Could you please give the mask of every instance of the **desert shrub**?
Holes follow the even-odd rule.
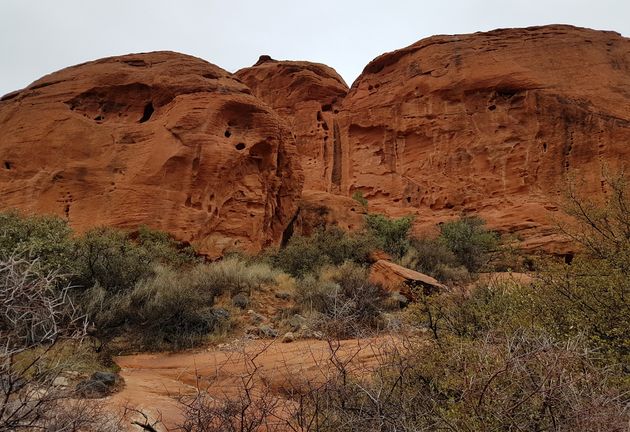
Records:
[[[216,293],[208,283],[205,270],[199,269],[188,272],[177,271],[159,266],[154,277],[140,282],[129,295],[128,306],[135,313],[130,316],[134,332],[141,336],[144,349],[178,348],[191,347],[196,345],[202,341],[204,337],[227,323],[213,313],[214,298]]]
[[[492,430],[554,430],[563,431],[584,430],[603,431],[624,429],[629,419],[623,394],[613,386],[613,371],[599,369],[594,362],[596,354],[583,348],[578,339],[559,343],[544,334],[522,332],[503,336],[497,335],[476,340],[461,340],[445,341],[440,345],[426,342],[403,353],[385,356],[374,373],[350,375],[346,366],[338,362],[337,374],[329,375],[329,379],[317,395],[307,394],[304,412],[309,420],[318,425],[318,431],[357,431],[438,430],[463,431]]]
[[[584,333],[592,346],[609,353],[614,358],[627,364],[630,360],[630,271],[622,265],[615,265],[624,259],[616,256],[611,259],[579,255],[570,264],[549,262],[543,265],[539,280],[533,291],[531,308],[542,325],[559,338],[565,338],[578,333]]]
[[[50,262],[44,263],[19,256],[0,258],[0,358],[0,431],[64,430],[107,431],[118,431],[120,426],[90,402],[74,401],[72,392],[54,384],[64,371],[72,370],[79,360],[74,349],[81,346],[81,341],[85,334],[84,317],[78,312],[69,295],[65,279],[49,268]]]
[[[458,262],[465,267],[471,272],[477,272],[487,263],[490,258],[490,253],[497,248],[498,240],[498,236],[495,232],[490,231],[485,228],[485,223],[481,218],[475,217],[465,217],[458,220],[445,223],[440,226],[440,237],[457,258]]]
[[[66,274],[70,272],[73,261],[73,246],[71,236],[71,230],[63,219],[55,216],[28,216],[16,211],[0,212],[0,257],[8,258],[13,255],[19,255],[32,260],[36,258],[41,269],[45,271],[54,271],[58,273]]]
[[[362,192],[363,191],[357,190],[352,194],[352,198],[360,204],[366,209],[367,209],[368,205],[368,201],[364,196]]]
[[[541,323],[558,337],[565,338],[580,332],[585,334],[592,346],[609,353],[616,360],[628,364],[630,359],[630,198],[626,179],[622,173],[614,177],[607,178],[602,186],[608,192],[604,197],[596,198],[585,197],[577,193],[573,187],[569,188],[565,207],[568,213],[574,217],[574,224],[562,226],[563,232],[568,235],[582,247],[582,252],[577,254],[571,263],[549,261],[542,263],[534,299]]]
[[[115,291],[108,290],[96,284],[87,290],[81,298],[83,307],[94,324],[95,334],[103,344],[117,336],[125,334],[141,338],[142,344],[134,349],[172,349],[195,346],[204,340],[208,334],[227,331],[232,324],[213,309],[216,297],[226,294],[231,296],[240,293],[250,293],[264,284],[273,284],[280,273],[263,263],[247,262],[235,256],[224,260],[178,269],[160,265],[153,267],[149,276],[139,279],[131,289]]]
[[[314,273],[325,265],[342,265],[346,260],[361,264],[367,263],[369,253],[377,247],[373,239],[363,233],[349,233],[339,228],[333,227],[318,231],[309,237],[299,236],[293,236],[286,246],[269,257],[269,262],[273,265],[296,277],[300,277],[310,273]]]
[[[435,278],[444,283],[455,284],[466,282],[470,279],[470,275],[467,269],[459,263],[456,256],[448,247],[445,241],[440,238],[435,238],[423,237],[410,239],[410,246],[407,252],[401,259],[401,264],[406,267],[414,269],[422,273],[427,274]]]
[[[396,219],[391,219],[381,214],[370,213],[365,216],[365,226],[368,233],[375,238],[379,247],[396,259],[400,259],[407,251],[409,247],[409,232],[412,226],[413,216],[407,216]]]
[[[251,260],[246,260],[237,256],[231,256],[231,257],[205,265],[198,266],[193,270],[193,274],[201,280],[203,280],[205,285],[217,296],[226,293],[233,295],[240,293],[245,293],[250,294],[264,284],[274,284],[281,272],[271,267],[268,263]]]
[[[436,339],[447,338],[453,336],[471,339],[476,339],[492,331],[512,332],[522,328],[533,328],[538,326],[535,320],[533,302],[535,296],[530,287],[524,286],[514,282],[506,281],[480,284],[471,289],[464,287],[453,287],[451,291],[429,296],[417,293],[418,300],[410,309],[410,313],[415,321],[429,328]]]
[[[388,296],[381,286],[369,282],[367,269],[350,262],[346,262],[340,266],[323,268],[318,275],[310,275],[298,281],[296,289],[296,302],[304,313],[312,317],[315,321],[314,326],[330,336],[342,338],[358,336],[377,329],[380,324],[380,316]]]
[[[167,234],[142,227],[136,233],[103,227],[90,230],[76,240],[74,249],[75,271],[74,284],[83,287],[98,285],[104,289],[113,292],[130,290],[136,283],[152,275],[154,265],[159,263],[176,266],[195,263],[196,258],[190,248],[179,248],[178,244]]]

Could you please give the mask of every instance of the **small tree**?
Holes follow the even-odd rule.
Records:
[[[385,251],[397,259],[399,259],[407,252],[410,243],[409,236],[413,221],[413,216],[407,216],[396,219],[391,219],[381,214],[370,213],[365,216],[365,225],[367,230],[377,241],[379,246]]]

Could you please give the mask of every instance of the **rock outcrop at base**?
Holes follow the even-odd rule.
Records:
[[[229,249],[256,251],[269,244],[279,242],[283,232],[295,213],[303,182],[303,176],[295,150],[295,141],[285,121],[227,72],[200,59],[172,52],[157,52],[108,58],[68,68],[44,77],[23,90],[6,95],[0,102],[0,200],[2,208],[17,208],[28,212],[51,213],[64,217],[79,231],[98,225],[133,228],[143,224],[172,233],[176,238],[191,242],[200,252],[216,257]]]

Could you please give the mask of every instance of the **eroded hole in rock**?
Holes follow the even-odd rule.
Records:
[[[490,105],[488,108],[488,110],[492,111],[496,110],[496,105]]]
[[[317,113],[317,121],[320,122],[322,121],[322,114],[319,110]]]
[[[500,88],[502,89],[497,89],[497,96],[501,97],[505,99],[509,99],[511,98],[518,93],[518,89],[504,88]]]
[[[7,170],[11,170],[13,165],[12,162],[8,161],[4,161],[4,168]]]
[[[574,256],[572,253],[568,253],[564,255],[564,260],[565,264],[571,265],[570,264],[572,263]]]
[[[142,117],[139,121],[139,123],[143,123],[149,120],[153,114],[154,112],[154,107],[151,101],[145,106]]]
[[[327,112],[332,110],[332,105],[330,104],[326,104],[322,105],[321,109],[323,112]]]
[[[231,134],[230,130],[226,130],[224,134],[225,137],[228,138],[232,135]]]
[[[547,151],[547,147],[548,149],[547,143],[543,143],[543,152],[546,153]]]
[[[235,148],[240,151],[241,150],[245,149],[246,145],[243,143],[239,143],[235,145]]]
[[[103,117],[105,116],[99,115],[95,117],[94,120],[97,121],[102,121],[106,118]]]

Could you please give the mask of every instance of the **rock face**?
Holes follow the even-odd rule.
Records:
[[[569,245],[555,234],[554,218],[563,217],[558,210],[559,195],[566,189],[566,179],[571,176],[584,182],[578,186],[587,194],[601,192],[602,171],[615,171],[630,155],[630,41],[615,33],[556,25],[522,29],[510,29],[465,35],[432,37],[379,57],[369,63],[344,98],[345,86],[333,71],[320,65],[302,62],[279,62],[266,58],[235,74],[292,124],[306,177],[305,189],[320,191],[320,195],[305,194],[303,207],[329,207],[339,220],[354,218],[333,194],[349,197],[358,189],[369,201],[369,209],[396,216],[416,214],[416,230],[424,230],[440,222],[469,212],[481,215],[494,229],[515,234],[524,240],[523,247],[561,252]]]
[[[79,231],[98,225],[134,228],[142,224],[170,232],[179,239],[189,241],[202,252],[215,257],[230,247],[253,251],[279,240],[296,210],[304,178],[295,151],[295,141],[284,120],[223,69],[196,58],[169,51],[108,58],[68,68],[44,77],[23,90],[4,96],[0,102],[0,200],[3,208],[15,207],[29,212],[54,213],[66,218]]]
[[[298,152],[305,175],[304,189],[309,190],[330,191],[339,167],[334,167],[335,155],[341,152],[341,145],[338,128],[335,118],[339,106],[348,91],[347,85],[334,69],[322,64],[302,61],[276,61],[267,56],[262,56],[254,66],[236,71],[235,76],[251,88],[254,95],[263,100],[286,119],[295,135]]]
[[[604,172],[618,170],[630,157],[630,41],[615,33],[555,25],[453,36],[434,36],[372,60],[350,89],[333,69],[317,63],[274,60],[265,55],[254,65],[232,75],[202,60],[174,53],[156,53],[109,58],[62,70],[2,98],[0,105],[0,206],[64,215],[79,231],[97,225],[132,227],[143,224],[168,231],[213,257],[232,247],[252,251],[287,238],[291,232],[308,233],[320,225],[337,225],[351,229],[360,226],[365,209],[349,198],[357,190],[369,201],[369,209],[396,217],[414,213],[416,232],[463,214],[479,214],[492,228],[521,237],[524,248],[564,253],[571,247],[555,233],[555,218],[563,218],[557,203],[569,177],[576,178],[578,188],[588,194],[601,193]]]
[[[630,159],[630,41],[617,34],[563,26],[548,26],[535,28],[502,30],[458,36],[437,36],[422,40],[406,48],[382,55],[368,64],[347,95],[337,116],[342,151],[332,163],[342,171],[333,177],[333,185],[348,196],[358,188],[370,202],[370,208],[394,214],[416,213],[418,224],[434,222],[463,213],[478,213],[496,228],[518,234],[534,246],[553,248],[557,238],[551,235],[551,210],[557,210],[554,201],[565,187],[564,180],[569,174],[585,182],[579,186],[587,194],[601,191],[602,168],[614,170]]]

